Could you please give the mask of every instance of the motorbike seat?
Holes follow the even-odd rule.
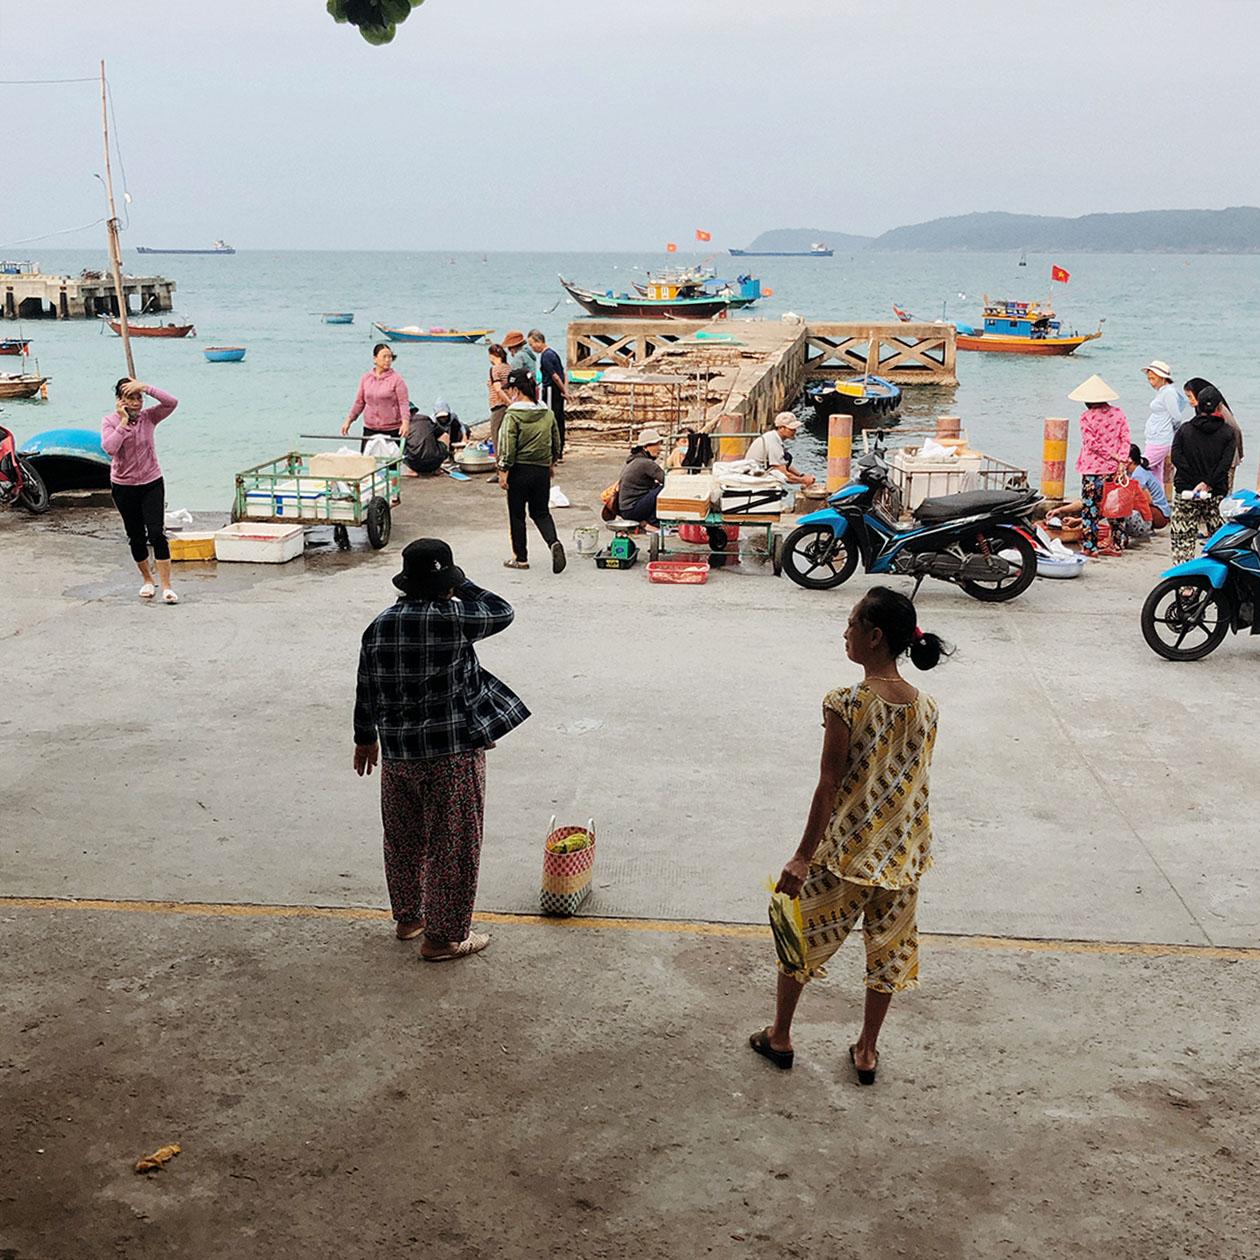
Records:
[[[1028,491],[1014,490],[982,490],[924,499],[914,510],[914,518],[922,524],[935,524],[961,517],[1008,508],[1028,502],[1030,496]]]

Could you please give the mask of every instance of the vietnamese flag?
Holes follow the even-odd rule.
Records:
[[[667,243],[666,249],[668,253],[676,253],[678,248],[676,243]]]
[[[711,241],[711,235],[709,232],[697,229],[695,235],[697,241],[706,242]]]
[[[1066,284],[1070,278],[1070,273],[1064,269],[1056,265],[1052,265],[1052,281],[1062,282]]]

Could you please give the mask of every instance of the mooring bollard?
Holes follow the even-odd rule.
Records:
[[[718,453],[717,457],[719,461],[729,461],[741,459],[751,441],[749,436],[741,436],[745,427],[745,420],[743,416],[733,413],[725,413],[719,417],[717,426],[718,440]]]
[[[833,493],[849,481],[852,445],[852,415],[833,412],[828,421],[828,452],[827,485],[828,493]]]
[[[937,440],[950,439],[958,439],[961,435],[961,417],[942,415],[937,417],[935,435]]]
[[[1061,418],[1046,418],[1044,427],[1043,448],[1043,462],[1041,480],[1041,493],[1044,498],[1052,500],[1062,500],[1064,496],[1066,459],[1067,453],[1069,420]]]

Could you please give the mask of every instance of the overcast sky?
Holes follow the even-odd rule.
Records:
[[[241,248],[637,250],[690,241],[704,227],[718,248],[745,243],[766,227],[812,227],[872,234],[906,223],[987,208],[1047,214],[1260,204],[1260,3],[1250,0],[1060,0],[1045,6],[953,0],[616,0],[429,0],[412,14],[391,46],[376,49],[326,15],[323,0],[0,0],[0,80],[93,76],[106,59],[132,216],[123,245],[198,246],[222,236]],[[17,241],[84,224],[103,215],[99,99],[92,83],[0,87],[6,138],[0,204],[0,248],[8,255],[100,243],[100,228],[21,247]]]

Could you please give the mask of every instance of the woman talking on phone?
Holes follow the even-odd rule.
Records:
[[[152,599],[156,592],[149,556],[151,546],[165,604],[177,604],[178,597],[171,586],[170,551],[164,530],[165,492],[163,476],[156,457],[154,433],[156,425],[172,413],[178,404],[174,396],[146,383],[125,376],[115,384],[116,409],[101,420],[101,446],[111,458],[111,494],[122,518],[133,557],[144,581],[139,592],[141,599]],[[145,408],[143,404],[146,393],[158,404]]]

